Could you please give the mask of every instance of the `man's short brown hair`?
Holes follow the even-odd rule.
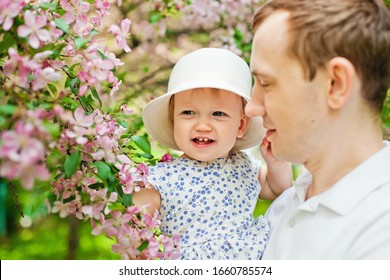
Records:
[[[390,81],[390,16],[387,8],[382,0],[275,0],[267,2],[255,15],[253,22],[254,32],[264,20],[275,11],[281,10],[289,12],[290,55],[300,61],[306,78],[311,81],[315,76],[318,69],[324,67],[327,62],[334,57],[344,57],[352,63],[361,79],[363,96],[369,102],[375,111],[381,111]]]

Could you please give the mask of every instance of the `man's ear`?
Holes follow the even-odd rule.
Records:
[[[248,126],[249,122],[249,117],[244,114],[241,119],[240,121],[240,125],[238,129],[237,136],[237,138],[242,138],[244,135]]]
[[[352,82],[356,75],[355,67],[353,65],[348,59],[341,57],[335,57],[330,60],[327,64],[327,70],[331,80],[327,97],[329,107],[333,109],[339,109],[345,105],[350,98],[352,93]]]

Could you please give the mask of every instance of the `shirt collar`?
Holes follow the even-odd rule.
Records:
[[[326,191],[305,201],[305,197],[312,180],[310,172],[303,173],[294,185],[300,206],[300,209],[312,212],[317,211],[319,204],[320,204],[341,215],[345,215],[354,208],[366,197],[372,192],[386,183],[390,181],[390,174],[389,170],[390,164],[390,142],[384,141],[385,147],[373,155],[341,179],[334,185]]]

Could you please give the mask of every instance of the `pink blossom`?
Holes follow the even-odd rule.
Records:
[[[86,115],[83,109],[79,107],[74,111],[74,121],[70,122],[74,125],[85,127],[89,127],[94,123],[93,116],[91,115]]]
[[[26,1],[22,0],[16,0],[12,1],[0,1],[0,24],[4,25],[2,27],[4,31],[6,31],[10,30],[13,24],[14,19],[26,5]]]
[[[102,225],[104,223],[105,219],[105,217],[103,213],[100,213],[100,219],[99,217],[100,224],[96,223],[97,222],[93,219],[91,219],[92,230],[91,234],[94,235],[100,235],[103,231],[104,229]]]
[[[133,162],[127,155],[123,154],[122,154],[117,156],[117,160],[115,164],[115,167],[119,170],[121,170],[124,165],[133,165]]]
[[[160,241],[163,247],[164,247],[165,257],[167,259],[172,259],[170,260],[178,259],[180,256],[180,252],[177,246],[180,237],[179,235],[175,235],[172,237],[171,238],[164,235],[161,235],[160,237]]]
[[[8,158],[12,161],[22,163],[26,165],[33,164],[43,159],[45,155],[45,149],[43,144],[37,139],[31,136],[33,129],[31,125],[18,122],[16,126],[14,131],[6,131],[2,134],[0,138],[2,143],[0,147],[0,158]]]
[[[47,67],[42,70],[43,69],[38,69],[34,71],[34,78],[32,82],[32,89],[35,91],[44,88],[49,82],[58,81],[61,79],[61,74],[56,72],[55,71],[52,67]]]
[[[28,87],[28,76],[31,71],[38,68],[39,66],[38,64],[33,61],[30,60],[29,57],[24,57],[18,54],[18,52],[13,48],[9,48],[8,52],[9,56],[9,58],[6,62],[4,66],[4,74],[9,77],[17,71],[15,84],[17,84],[20,86],[24,87]]]
[[[55,201],[52,209],[52,213],[59,213],[60,217],[63,218],[67,217],[69,214],[70,213],[69,208],[69,204],[58,201]]]
[[[115,163],[116,159],[116,155],[115,152],[118,148],[118,144],[116,140],[111,137],[107,135],[103,135],[105,136],[99,137],[96,141],[100,148],[96,152],[91,154],[92,155],[94,159],[99,160],[106,159],[108,162]]]
[[[41,164],[22,164],[8,160],[4,160],[0,165],[0,176],[9,179],[21,179],[22,185],[25,189],[30,190],[33,188],[34,183],[34,179],[47,180],[51,177],[45,165]]]
[[[65,129],[64,132],[64,136],[69,137],[67,138],[75,139],[77,144],[84,145],[88,142],[88,138],[84,136],[90,135],[90,131],[89,127],[91,127],[94,123],[93,116],[91,115],[86,115],[83,109],[79,107],[74,111],[74,117],[69,120],[70,125],[69,129]]]
[[[32,60],[36,63],[40,65],[48,58],[53,54],[53,51],[47,50],[46,51],[40,52],[35,54]]]
[[[110,9],[110,3],[106,0],[97,0],[95,1],[96,9],[97,7],[100,11],[102,15],[103,16],[107,14],[108,12],[109,7]]]
[[[134,205],[135,206],[130,206],[126,208],[126,212],[131,215],[132,215],[136,214],[140,212],[140,208],[139,207]]]
[[[115,76],[115,79],[113,83],[113,86],[110,92],[110,97],[113,98],[114,93],[118,91],[119,89],[120,84],[121,86],[122,80],[118,80]]]
[[[144,222],[147,227],[152,228],[158,228],[159,224],[160,224],[159,217],[159,213],[156,209],[152,217],[149,213],[143,213],[142,216]]]
[[[148,168],[145,163],[141,162],[143,163],[138,164],[137,169],[137,176],[136,181],[140,181],[145,187],[148,183],[148,182],[147,178],[149,174],[149,172]]]
[[[125,165],[119,173],[120,183],[122,184],[123,192],[126,194],[130,194],[133,192],[133,188],[134,180],[131,174],[127,169]]]
[[[121,48],[126,52],[130,52],[131,50],[126,41],[128,37],[130,30],[131,21],[130,20],[126,18],[127,19],[122,20],[120,25],[122,26],[120,27],[114,24],[110,26],[109,31],[110,32],[116,36],[115,38],[118,45]]]
[[[134,110],[130,108],[129,108],[127,104],[123,104],[120,108],[120,111],[125,115],[130,115],[134,113]]]
[[[76,22],[75,27],[75,31],[78,33],[83,28],[87,26],[87,18],[86,16],[89,10],[90,6],[90,4],[81,0],[61,0],[60,3],[61,7],[66,11],[65,15],[63,17],[65,21],[69,24],[73,23],[74,21]]]
[[[58,39],[58,38],[64,34],[64,32],[60,29],[57,28],[55,22],[53,21],[51,21],[49,27],[50,32],[49,30],[49,32],[51,35],[53,41]]]
[[[123,63],[120,59],[116,58],[115,54],[111,52],[110,53],[106,53],[106,55],[114,64],[116,68],[116,66],[120,66],[124,65],[124,61]]]
[[[99,219],[100,215],[100,214],[104,208],[104,204],[102,203],[93,203],[95,204],[83,206],[82,209],[82,213],[89,217],[90,218]]]
[[[124,235],[120,236],[117,240],[117,244],[112,245],[112,251],[120,254],[122,259],[125,260],[133,259],[139,255],[140,255],[140,253],[137,249],[141,244],[139,236],[137,231],[133,229],[131,233]]]
[[[31,47],[35,48],[35,49],[39,47],[41,42],[51,42],[51,36],[48,30],[42,28],[47,25],[47,18],[44,16],[37,16],[33,11],[27,10],[24,15],[25,24],[18,27],[17,32],[20,37],[29,37],[29,43]]]
[[[130,231],[130,227],[128,223],[132,220],[132,216],[128,214],[124,214],[120,211],[111,211],[110,214],[111,218],[105,220],[103,224],[103,226],[105,230],[107,236],[116,236],[117,238],[121,235],[126,233]]]
[[[160,245],[158,241],[157,243],[156,237],[155,239],[152,235],[149,239],[148,237],[148,246],[143,253],[147,259],[152,259],[155,257],[163,257],[162,253],[160,253]]]
[[[173,161],[173,157],[169,154],[164,154],[160,161],[161,162],[168,162]]]

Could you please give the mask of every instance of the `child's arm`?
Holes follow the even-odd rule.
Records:
[[[152,188],[143,188],[139,191],[132,194],[133,204],[138,207],[143,208],[147,205],[147,212],[152,215],[154,214],[155,210],[156,210],[160,211],[161,203],[161,197],[159,193],[155,188],[151,187]]]
[[[293,176],[292,175],[292,166],[290,162],[279,160],[274,157],[272,153],[271,144],[265,137],[260,147],[260,150],[263,158],[267,164],[261,167],[259,173],[259,181],[262,189],[259,196],[261,199],[272,200],[281,194],[284,190],[292,185]]]

